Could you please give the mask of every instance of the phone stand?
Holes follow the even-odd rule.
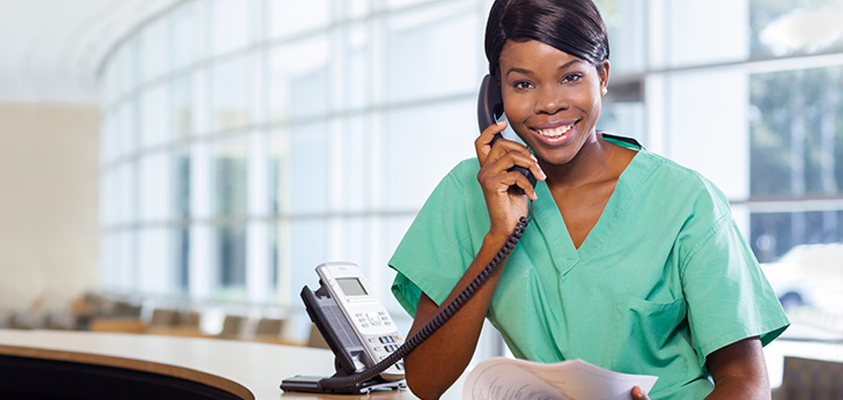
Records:
[[[356,384],[352,386],[339,388],[324,388],[319,385],[319,381],[325,377],[297,375],[283,380],[280,387],[285,391],[319,393],[344,394],[367,394],[374,391],[378,391],[406,389],[406,382],[402,380],[390,382],[384,380],[378,376],[368,381]],[[343,376],[347,375],[339,371],[333,377]]]

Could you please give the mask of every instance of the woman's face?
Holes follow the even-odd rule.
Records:
[[[554,165],[566,164],[574,158],[589,138],[593,136],[595,128],[601,109],[601,91],[608,79],[609,63],[605,61],[598,67],[546,44],[534,40],[519,42],[510,40],[504,45],[499,60],[504,108],[511,126],[528,145],[539,159]]]

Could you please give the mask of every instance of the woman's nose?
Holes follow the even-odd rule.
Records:
[[[536,113],[554,114],[560,111],[568,108],[568,102],[559,90],[549,90],[547,89],[540,92],[535,105],[535,109]]]

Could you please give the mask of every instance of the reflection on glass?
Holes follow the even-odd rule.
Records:
[[[803,2],[764,0],[750,0],[751,54],[755,56],[784,55],[798,53],[810,53],[843,50],[843,29],[841,29],[840,21],[843,14],[843,1],[813,1]]]
[[[274,50],[271,57],[271,117],[275,120],[282,120],[328,112],[329,108],[329,97],[331,80],[328,62],[329,58],[330,45],[326,36],[321,35],[314,38],[281,45]]]

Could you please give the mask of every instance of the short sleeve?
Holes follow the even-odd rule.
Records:
[[[708,229],[695,236],[693,245],[681,265],[682,285],[688,307],[688,319],[693,344],[700,358],[701,364],[705,363],[705,358],[714,351],[745,338],[760,336],[763,346],[776,338],[789,326],[789,322],[777,298],[748,245],[731,217],[731,213],[727,213],[710,225]]]
[[[444,301],[456,283],[473,260],[475,254],[470,224],[479,216],[471,215],[466,206],[468,201],[471,181],[467,181],[471,172],[469,163],[473,160],[467,160],[450,172],[439,184],[427,200],[390,259],[389,264],[397,273],[391,289],[396,300],[413,316],[422,292],[438,304]]]

